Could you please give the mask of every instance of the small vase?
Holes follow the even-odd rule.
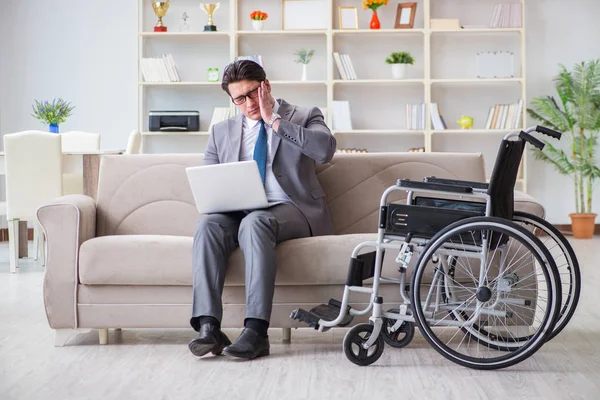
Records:
[[[262,31],[264,27],[264,20],[252,20],[252,25],[254,30],[257,31]]]
[[[392,75],[394,79],[402,79],[406,77],[407,64],[392,64]]]
[[[52,133],[59,133],[59,126],[56,124],[50,124],[49,127],[49,132]]]
[[[307,79],[307,64],[302,64],[302,74],[301,81],[306,81]]]
[[[376,11],[374,11],[370,22],[370,29],[380,29],[380,22]]]

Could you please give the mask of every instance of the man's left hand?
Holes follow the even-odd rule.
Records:
[[[263,81],[260,86],[258,91],[259,97],[259,103],[261,115],[263,121],[268,122],[272,117],[275,100],[267,89],[265,82]]]

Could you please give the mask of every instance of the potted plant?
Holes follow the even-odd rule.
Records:
[[[380,22],[377,13],[377,9],[382,6],[388,4],[389,0],[363,0],[362,5],[364,10],[371,9],[373,13],[370,23],[370,29],[380,29]]]
[[[567,139],[568,148],[566,152],[546,141],[545,151],[534,151],[535,158],[551,163],[560,173],[572,177],[574,185],[575,212],[570,214],[574,238],[592,238],[596,215],[592,210],[592,196],[595,182],[600,176],[600,170],[597,165],[595,158],[598,135],[600,128],[600,59],[576,64],[571,72],[560,64],[560,72],[553,80],[558,97],[558,101],[552,96],[533,98],[528,114],[543,125],[563,133],[563,138]]]
[[[55,98],[50,104],[48,101],[40,102],[36,100],[34,105],[32,105],[33,111],[32,116],[40,121],[49,125],[49,132],[55,133],[59,133],[59,125],[65,122],[66,120],[71,114],[74,107],[69,103],[60,98]]]
[[[250,16],[254,30],[259,31],[263,30],[264,26],[264,21],[268,18],[268,14],[258,10],[251,12]]]
[[[314,54],[314,50],[299,49],[294,53],[297,57],[295,61],[297,63],[303,64],[302,65],[303,69],[302,70],[302,76],[301,80],[306,82],[307,78],[307,66],[310,61],[311,61],[312,57]]]
[[[401,79],[405,77],[407,69],[407,65],[414,65],[414,59],[409,52],[393,52],[386,58],[385,63],[387,64],[391,64],[392,68],[392,74],[394,79]]]

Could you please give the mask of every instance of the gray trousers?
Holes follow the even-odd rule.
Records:
[[[283,203],[267,209],[254,211],[207,215],[198,222],[193,244],[193,307],[191,325],[197,330],[197,316],[211,316],[222,321],[222,296],[229,255],[238,245],[244,254],[245,267],[246,318],[255,318],[269,321],[271,315],[276,273],[276,244],[286,240],[310,236],[310,230],[307,220],[295,205]]]

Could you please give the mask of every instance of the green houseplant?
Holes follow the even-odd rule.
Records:
[[[559,74],[553,79],[558,96],[558,100],[551,96],[535,97],[527,111],[530,116],[544,125],[563,133],[563,141],[567,138],[568,148],[567,152],[546,142],[545,151],[534,150],[535,158],[552,164],[560,173],[572,177],[574,184],[575,212],[570,214],[574,236],[578,238],[590,238],[593,234],[596,215],[592,209],[592,197],[595,184],[600,175],[596,159],[596,151],[600,126],[600,59],[576,64],[570,72],[561,64]]]
[[[306,82],[307,78],[307,66],[308,64],[311,60],[315,52],[314,50],[307,50],[303,48],[299,49],[293,54],[297,56],[295,60],[296,63],[298,63],[302,64],[302,75],[301,80]]]
[[[391,64],[392,68],[392,74],[394,79],[401,79],[405,77],[407,69],[407,65],[414,65],[414,59],[412,55],[408,52],[392,52],[385,60],[385,64]]]
[[[48,125],[49,125],[49,132],[55,133],[59,133],[59,125],[65,122],[68,117],[72,114],[73,106],[69,103],[60,98],[55,98],[51,103],[47,101],[40,102],[34,99],[34,105],[32,105],[33,111],[32,116]]]

